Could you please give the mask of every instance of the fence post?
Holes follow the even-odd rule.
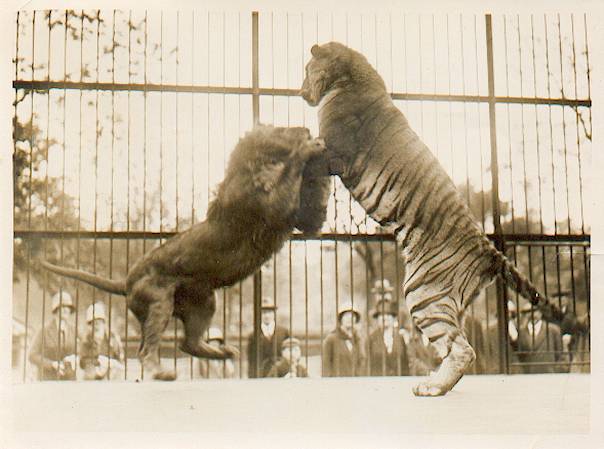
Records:
[[[261,270],[259,269],[254,273],[253,278],[253,337],[256,350],[255,353],[255,360],[248,360],[249,364],[254,363],[254,368],[251,372],[255,373],[254,377],[260,377],[261,354],[259,348],[261,325],[262,280]],[[253,121],[255,125],[259,122],[259,68],[258,23],[258,12],[254,11],[252,14],[252,97]]]
[[[500,220],[500,215],[498,163],[496,117],[496,104],[494,75],[493,50],[492,16],[488,13],[485,17],[485,25],[488,79],[488,97],[489,113],[491,160],[490,168],[492,181],[491,192],[495,244],[498,250],[505,253],[505,243]],[[496,292],[497,300],[496,304],[498,328],[499,352],[499,372],[509,374],[509,368],[507,320],[507,290],[502,280],[499,276],[496,281]]]

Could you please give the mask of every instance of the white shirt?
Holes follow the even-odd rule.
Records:
[[[261,323],[261,328],[262,332],[265,337],[270,338],[273,336],[275,328],[275,323],[274,321],[268,324]]]
[[[386,329],[383,335],[384,342],[388,353],[392,353],[394,340],[393,337],[393,329]]]
[[[533,335],[537,334],[540,332],[542,325],[542,320],[540,320],[535,323],[533,325],[533,323],[529,321],[527,324],[527,327],[530,334]]]

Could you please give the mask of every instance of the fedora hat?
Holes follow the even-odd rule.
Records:
[[[359,311],[355,308],[351,302],[347,301],[346,301],[341,304],[339,308],[337,318],[338,316],[338,321],[340,321],[342,314],[346,313],[347,312],[351,312],[355,315],[355,319],[357,323],[361,320],[361,315]]]
[[[378,293],[383,294],[388,293],[392,293],[394,289],[388,279],[384,278],[385,279],[378,279],[374,281],[374,285],[371,290],[372,293],[376,294]]]
[[[61,306],[65,307],[69,307],[73,310],[75,309],[71,295],[64,291],[56,293],[52,298],[51,303],[51,310],[53,313]]]
[[[372,312],[372,317],[375,318],[380,314],[388,314],[392,315],[396,317],[398,315],[398,311],[395,303],[388,299],[382,299],[377,302],[373,311]]]
[[[211,327],[208,331],[208,336],[207,341],[218,340],[216,341],[224,342],[223,334],[221,330],[219,328],[215,327]]]
[[[301,343],[299,339],[294,337],[289,337],[291,338],[286,338],[283,342],[281,346],[282,349],[295,347],[296,346],[300,347]]]
[[[86,322],[89,323],[95,320],[101,319],[106,321],[106,316],[105,307],[103,303],[95,303],[90,305],[87,309],[86,314]]]
[[[273,298],[267,297],[266,296],[262,298],[261,310],[275,310],[278,308],[272,299]]]
[[[570,297],[572,296],[572,292],[569,290],[560,290],[562,291],[555,292],[549,295],[549,296],[558,298]]]

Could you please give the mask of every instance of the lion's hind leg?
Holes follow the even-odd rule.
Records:
[[[413,304],[413,295],[407,298],[410,303],[411,316],[416,324],[434,347],[442,361],[437,370],[413,388],[415,396],[442,396],[452,389],[475,360],[475,353],[462,332],[457,304],[446,292],[429,295],[423,295],[424,299]]]
[[[156,380],[172,381],[176,379],[176,374],[171,370],[165,370],[161,368],[158,350],[160,345],[161,335],[166,328],[172,315],[173,305],[174,286],[170,284],[160,286],[153,278],[146,277],[140,280],[133,289],[129,301],[129,307],[139,320],[141,325],[141,343],[139,355],[144,368],[144,375]]]
[[[176,315],[182,320],[184,327],[185,335],[180,345],[180,349],[184,352],[196,357],[215,359],[226,359],[238,356],[239,352],[235,347],[228,345],[223,345],[216,348],[203,340],[204,335],[209,327],[216,309],[214,293],[201,292],[194,288],[183,289],[177,292],[177,300]]]

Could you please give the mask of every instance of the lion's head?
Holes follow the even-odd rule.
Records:
[[[292,213],[297,206],[304,169],[309,159],[321,153],[325,147],[322,139],[313,139],[308,129],[301,127],[286,128],[263,125],[257,125],[240,140],[231,154],[224,181],[219,185],[217,198],[223,207],[235,207],[242,210],[259,210],[265,207],[279,208],[283,214]],[[295,197],[296,201],[291,200]]]
[[[311,106],[317,106],[325,95],[336,88],[341,88],[351,85],[371,82],[373,86],[377,85],[385,89],[383,81],[364,56],[358,52],[338,42],[330,42],[323,45],[313,45],[311,52],[312,57],[305,67],[306,75],[300,93],[304,100]]]

